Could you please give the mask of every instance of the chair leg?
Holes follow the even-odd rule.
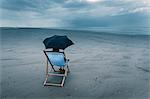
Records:
[[[48,75],[46,75],[46,78],[44,82],[44,85],[46,85],[48,77]]]
[[[67,69],[64,74],[62,79],[61,83],[57,84],[58,83],[53,83],[47,82],[49,76],[62,76],[60,75],[54,75],[56,74],[52,75],[48,75],[50,74],[46,75],[46,80],[45,78],[44,85],[47,86],[56,86],[63,87],[65,82],[66,76],[67,78],[68,69]]]
[[[62,80],[61,87],[65,86],[64,85],[65,79],[67,77],[64,76]]]
[[[47,75],[46,74],[46,78],[44,82],[44,86],[55,86],[62,87],[63,86],[62,82],[61,84],[52,83],[48,83],[47,81],[49,76]]]
[[[64,85],[64,83],[68,73],[68,67],[64,74],[61,85],[62,88]]]
[[[48,61],[47,59],[46,66],[46,78],[44,82],[44,86],[56,86],[63,87],[65,82],[65,80],[67,76],[70,71],[69,66],[67,65],[64,75],[60,74],[61,75],[57,74],[58,75],[54,74],[50,75],[48,71]],[[47,82],[49,76],[62,76],[63,77],[61,83],[57,84],[58,83],[53,83]],[[54,70],[53,68],[54,72],[57,72]]]
[[[70,70],[68,65],[67,64],[68,73],[70,73]]]

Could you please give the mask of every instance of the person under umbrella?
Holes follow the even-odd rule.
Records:
[[[43,41],[44,44],[46,49],[52,48],[52,51],[56,52],[60,52],[60,49],[63,50],[68,47],[74,44],[67,36],[63,36],[55,35],[54,36],[47,38]],[[64,72],[65,71],[63,67],[60,67],[59,71],[60,69],[60,72]]]
[[[55,52],[60,52],[60,49],[56,48],[52,48],[52,51]],[[59,70],[60,72],[64,73],[65,71],[64,67],[60,67]],[[65,54],[65,53],[64,52],[64,54]]]

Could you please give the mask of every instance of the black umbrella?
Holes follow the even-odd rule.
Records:
[[[54,36],[47,38],[43,41],[44,45],[45,45],[46,49],[49,48],[59,49],[63,49],[63,50],[69,46],[72,46],[70,45],[74,44],[67,36],[63,36],[55,35]]]

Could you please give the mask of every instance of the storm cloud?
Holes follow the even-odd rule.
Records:
[[[150,3],[148,0],[1,0],[1,7],[0,5],[1,15],[0,20],[1,26],[22,27],[22,26],[29,27],[81,27],[93,27],[115,25],[127,25],[125,24],[137,25],[146,22],[148,23],[149,19]]]

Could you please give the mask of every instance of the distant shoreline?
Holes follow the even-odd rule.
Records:
[[[149,34],[137,34],[139,33],[135,34],[137,33],[133,34],[131,34],[127,33],[129,34],[125,33],[120,34],[122,33],[120,33],[110,32],[102,30],[97,31],[95,30],[90,30],[86,29],[88,30],[84,29],[80,29],[82,28],[76,29],[70,28],[66,29],[68,28],[64,29],[66,28],[58,28],[44,27],[0,27],[0,31],[2,28],[2,30],[13,29],[37,29],[50,30],[54,30],[67,31],[71,31],[84,32],[100,33],[106,35],[122,35],[135,36],[150,36],[150,32]]]

